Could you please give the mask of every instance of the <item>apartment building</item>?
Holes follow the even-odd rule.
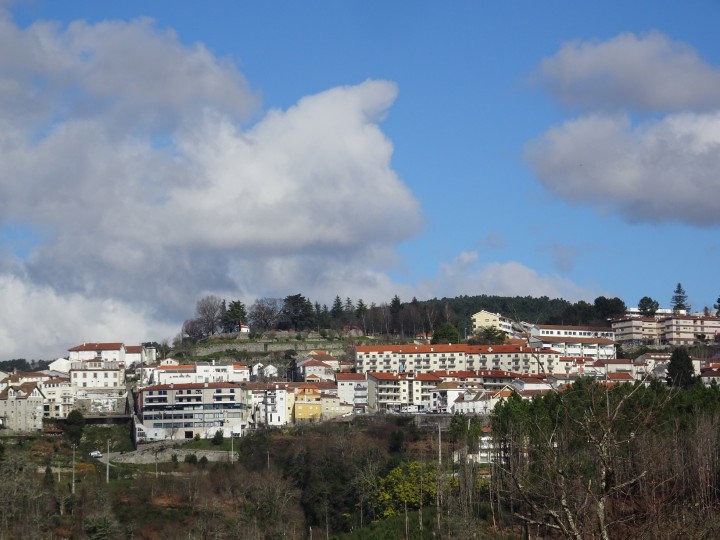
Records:
[[[456,345],[384,345],[362,346],[356,347],[355,368],[358,373],[380,372],[387,373],[401,373],[407,371],[413,371],[417,373],[425,373],[437,370],[466,370],[466,353],[467,345]]]
[[[65,378],[51,378],[38,383],[40,389],[45,397],[45,402],[43,408],[43,416],[47,418],[66,418],[69,413],[75,408],[75,393],[72,385],[69,379]]]
[[[701,342],[713,342],[720,341],[720,318],[716,317],[678,314],[672,314],[667,316],[645,317],[626,317],[612,321],[612,326],[616,334],[617,342],[623,344],[664,344],[676,346],[692,345]]]
[[[552,349],[513,345],[494,345],[486,346],[466,346],[467,358],[466,365],[468,370],[495,370],[515,372],[529,375],[533,374],[550,373],[559,367],[560,353]]]
[[[243,402],[239,385],[227,382],[210,382],[208,383],[162,384],[146,387],[138,392],[136,408],[141,425],[137,432],[138,438],[147,440],[168,439],[190,439],[198,435],[203,438],[212,437],[219,428],[226,433],[241,434],[246,427],[249,414],[247,404]]]
[[[353,404],[355,410],[363,411],[368,405],[368,383],[366,375],[361,373],[335,373],[338,395],[341,402]]]
[[[510,318],[505,317],[498,313],[493,313],[482,309],[481,311],[472,315],[472,329],[473,333],[478,333],[482,328],[493,327],[505,333],[509,337],[514,336],[513,326],[513,322]]]

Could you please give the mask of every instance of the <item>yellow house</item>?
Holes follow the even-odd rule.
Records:
[[[307,384],[301,386],[295,390],[294,409],[294,419],[295,423],[301,423],[316,422],[320,421],[322,412],[322,404],[320,390],[314,385]]]

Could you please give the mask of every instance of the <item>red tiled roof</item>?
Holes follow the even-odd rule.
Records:
[[[449,352],[463,352],[467,349],[467,345],[463,344],[438,344],[436,345],[383,345],[361,346],[356,346],[356,352],[362,353],[383,352],[401,353],[412,354],[426,353]]]
[[[109,343],[86,343],[67,349],[71,352],[90,351],[116,350],[120,350],[123,346],[123,343],[118,342],[118,343],[111,342]]]

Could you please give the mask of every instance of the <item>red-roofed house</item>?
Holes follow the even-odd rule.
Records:
[[[108,343],[85,343],[68,349],[69,353],[69,360],[72,362],[94,360],[99,357],[102,361],[124,363],[126,362],[125,354],[126,350],[123,343],[110,342]]]

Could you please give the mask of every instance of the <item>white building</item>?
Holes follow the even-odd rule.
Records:
[[[335,376],[338,389],[338,396],[341,402],[353,404],[356,410],[364,410],[368,404],[368,383],[365,375],[358,373],[337,373]]]
[[[45,398],[43,409],[43,415],[47,418],[66,418],[69,413],[75,408],[75,392],[69,378],[53,378],[42,381],[38,385]]]
[[[120,366],[119,362],[96,359],[85,361],[72,361],[70,372],[70,381],[78,396],[88,396],[92,394],[102,394],[125,393],[125,372]]]
[[[203,438],[211,438],[221,428],[225,435],[243,433],[247,426],[249,412],[247,406],[242,400],[243,395],[238,384],[223,382],[205,383],[155,385],[142,389],[138,395],[136,410],[141,423],[137,430],[138,440],[181,439],[191,439],[198,435]]]
[[[69,360],[72,362],[80,362],[99,358],[103,361],[120,363],[125,365],[126,360],[125,356],[126,350],[124,344],[112,342],[113,343],[85,343],[68,349],[69,353]]]
[[[510,318],[505,317],[498,313],[493,313],[482,309],[481,311],[472,315],[472,329],[473,333],[478,333],[484,328],[489,327],[493,327],[505,333],[508,337],[512,337],[514,335],[513,326],[513,322]]]

